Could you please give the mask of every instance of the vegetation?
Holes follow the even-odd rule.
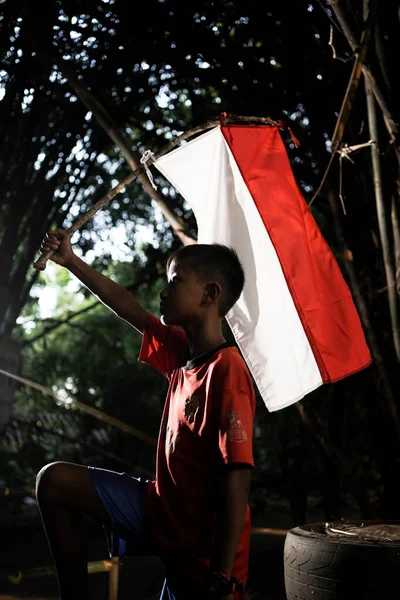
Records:
[[[342,382],[322,388],[297,405],[272,416],[260,403],[256,425],[255,448],[257,464],[251,499],[256,512],[270,508],[274,494],[289,500],[294,522],[305,522],[307,495],[322,495],[326,517],[340,517],[345,502],[355,503],[363,517],[379,515],[398,519],[400,447],[398,337],[400,270],[398,113],[396,81],[399,25],[396,3],[369,3],[376,8],[366,60],[342,140],[320,193],[314,198],[330,158],[331,142],[363,28],[363,6],[359,0],[281,2],[211,0],[195,3],[178,0],[148,0],[134,8],[123,0],[42,0],[10,0],[0,2],[0,116],[3,130],[0,151],[0,332],[3,340],[13,339],[21,346],[23,375],[64,394],[60,403],[22,386],[16,391],[13,418],[2,436],[1,470],[5,486],[33,485],[34,473],[47,461],[61,458],[135,472],[137,466],[152,474],[155,448],[71,408],[69,395],[156,436],[166,385],[158,374],[138,363],[139,336],[71,282],[67,272],[51,270],[41,275],[31,267],[45,232],[55,226],[67,227],[128,173],[146,148],[154,151],[182,132],[215,117],[222,111],[287,120],[301,143],[299,150],[285,137],[295,176],[327,241],[333,249],[352,290],[374,358],[373,367]],[[149,310],[155,310],[167,253],[182,244],[160,212],[169,211],[183,226],[187,236],[196,237],[196,225],[191,211],[167,182],[157,176],[160,189],[152,201],[139,181],[130,186],[72,238],[80,252],[99,269],[133,290]],[[51,318],[42,318],[37,300],[51,276],[56,277],[57,304]]]

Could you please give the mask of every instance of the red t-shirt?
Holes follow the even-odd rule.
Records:
[[[176,327],[165,326],[155,317],[150,315],[146,324],[139,360],[147,363],[168,377],[169,386],[160,429],[157,453],[156,480],[150,483],[147,503],[149,520],[156,543],[168,551],[181,551],[191,571],[201,573],[209,566],[214,536],[216,512],[217,488],[223,466],[242,462],[253,466],[252,436],[255,407],[255,395],[250,375],[244,362],[237,349],[233,347],[224,347],[205,357],[205,363],[201,358],[185,364],[185,356],[189,350],[185,333]],[[241,583],[247,579],[250,538],[250,511],[247,505],[245,521],[238,548],[232,575]]]

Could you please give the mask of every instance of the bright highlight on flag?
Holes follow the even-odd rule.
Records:
[[[295,182],[286,151],[277,127],[238,125],[221,125],[160,158],[154,164],[192,207],[197,221],[199,243],[220,243],[235,248],[243,264],[247,282],[240,298],[226,318],[268,410],[274,411],[287,407],[321,385],[339,380],[368,366],[371,358],[351,294],[334,257],[317,226]]]

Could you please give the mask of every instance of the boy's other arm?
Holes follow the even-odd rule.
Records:
[[[221,484],[220,493],[220,502],[216,526],[216,533],[211,564],[211,572],[223,572],[229,579],[231,576],[240,537],[243,527],[248,499],[251,479],[251,465],[243,464],[233,464],[226,470]]]
[[[54,252],[50,259],[57,264],[65,267],[73,274],[104,304],[113,311],[116,315],[130,323],[134,327],[143,334],[148,314],[129,291],[89,266],[72,251],[69,235],[61,228],[47,234],[42,244],[41,248],[42,254],[52,249]]]

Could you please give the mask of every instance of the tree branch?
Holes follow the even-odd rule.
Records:
[[[328,44],[332,49],[333,59],[339,60],[346,63],[351,61],[352,57],[345,58],[337,55],[335,47],[333,43],[333,27],[331,24],[330,29],[330,34]]]
[[[93,303],[77,311],[71,311],[64,319],[58,320],[44,329],[41,333],[25,341],[21,346],[23,348],[29,346],[35,342],[42,338],[61,326],[70,322],[71,320],[88,312],[94,308],[103,304],[98,301],[94,301]],[[124,287],[133,294],[137,291],[142,284],[147,282],[147,278],[144,277],[133,284]]]

